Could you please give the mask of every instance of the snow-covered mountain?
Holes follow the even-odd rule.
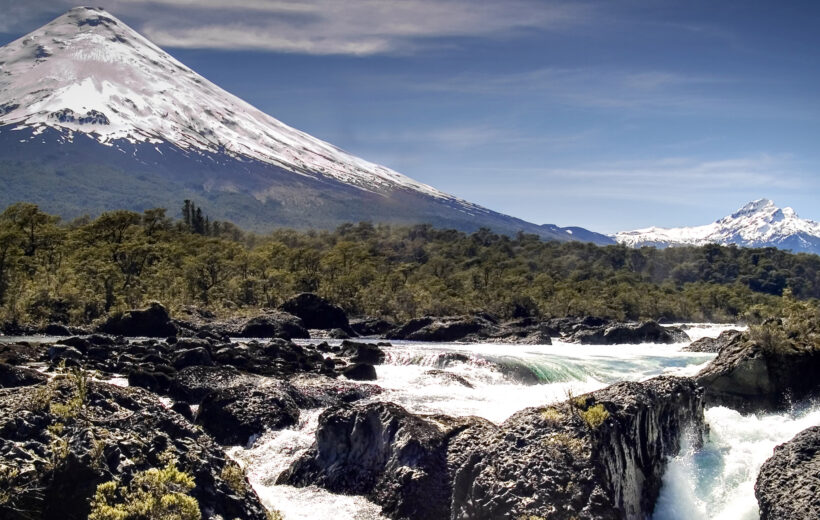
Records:
[[[9,179],[12,191],[0,196],[0,204],[30,195],[46,208],[67,213],[108,209],[124,204],[135,209],[194,198],[214,216],[258,228],[279,225],[331,227],[348,220],[424,222],[470,230],[486,225],[502,232],[527,231],[549,238],[574,239],[573,234],[559,228],[537,226],[487,209],[445,193],[382,166],[360,159],[334,146],[288,126],[211,83],[102,9],[78,7],[26,36],[0,48],[0,160],[7,159],[0,174]],[[74,206],[60,199],[65,187],[80,195]],[[79,170],[85,168],[94,180],[107,181],[102,194]],[[123,191],[137,191],[131,204]],[[595,241],[608,242],[607,236],[592,234]],[[243,218],[243,212],[252,212],[252,219]],[[112,190],[118,195],[113,198],[105,195]],[[150,200],[155,191],[161,200]]]
[[[761,199],[749,203],[734,213],[711,224],[696,227],[666,228],[654,227],[632,231],[621,232],[613,235],[617,242],[634,247],[648,246],[663,247],[682,245],[702,245],[712,243],[727,245],[734,244],[746,247],[774,247],[800,252],[820,253],[820,223],[800,218],[791,207],[779,208],[769,199]]]

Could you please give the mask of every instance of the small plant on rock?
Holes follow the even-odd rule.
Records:
[[[237,464],[229,461],[225,465],[222,470],[220,476],[222,480],[224,480],[231,490],[238,495],[244,494],[246,490],[246,480],[245,473],[241,467]]]
[[[153,468],[136,474],[128,486],[122,486],[116,479],[99,485],[92,500],[89,520],[199,520],[201,515],[197,500],[189,495],[195,484],[193,477],[189,474],[179,470],[174,462],[168,462],[164,468]]]
[[[589,428],[596,429],[600,427],[609,417],[609,413],[601,403],[588,408],[585,410],[580,412],[581,417]]]

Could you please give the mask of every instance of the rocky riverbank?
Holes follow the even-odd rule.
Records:
[[[385,360],[390,344],[375,339],[509,343],[548,343],[551,337],[582,344],[685,342],[686,331],[653,323],[616,323],[589,317],[542,321],[531,318],[502,322],[486,315],[416,319],[398,326],[377,318],[349,320],[341,310],[312,295],[299,295],[291,305],[254,316],[224,320],[194,308],[173,319],[159,304],[115,316],[87,331],[53,325],[37,331],[64,338],[52,341],[0,345],[0,483],[14,493],[0,493],[0,512],[10,518],[86,518],[98,484],[115,481],[124,487],[147,471],[172,464],[194,477],[192,491],[204,518],[264,518],[265,511],[241,471],[224,456],[223,446],[242,445],[267,431],[296,426],[307,409],[322,409],[315,445],[279,478],[280,482],[366,496],[392,518],[527,518],[588,519],[643,518],[652,513],[667,458],[677,453],[685,432],[697,442],[703,431],[703,403],[723,404],[746,410],[776,410],[790,399],[812,397],[818,388],[805,370],[816,372],[816,350],[794,338],[731,332],[693,346],[700,350],[719,350],[717,358],[694,379],[661,377],[641,383],[622,383],[551,406],[524,409],[498,425],[476,417],[414,414],[393,403],[376,400],[383,393],[374,368]],[[90,378],[90,373],[127,379],[131,388],[120,388]],[[465,389],[471,383],[446,370],[427,370],[425,374],[449,378]],[[306,340],[312,336],[340,338],[367,335],[370,342]],[[71,498],[63,511],[58,504],[68,492]]]
[[[278,338],[286,340],[316,338],[350,339],[360,336],[374,338],[428,342],[478,342],[532,344],[550,344],[553,338],[568,342],[592,345],[687,342],[690,337],[679,327],[663,326],[654,321],[622,322],[593,317],[565,318],[542,320],[530,317],[504,321],[486,313],[473,315],[415,318],[400,324],[378,318],[366,317],[350,320],[342,309],[311,293],[304,293],[295,296],[276,309],[261,310],[253,316],[220,319],[208,311],[191,307],[182,309],[176,319],[172,319],[162,305],[155,303],[143,309],[134,309],[85,328],[71,327],[55,323],[41,327],[8,323],[0,326],[0,332],[9,335],[28,335],[67,336],[97,333],[128,337],[147,337],[160,338],[180,336],[226,340],[230,338]]]

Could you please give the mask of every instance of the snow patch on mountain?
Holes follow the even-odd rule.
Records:
[[[664,247],[681,245],[732,244],[748,247],[777,247],[799,251],[806,251],[820,253],[820,223],[810,220],[800,218],[791,207],[779,208],[769,199],[759,199],[744,206],[731,215],[707,225],[692,227],[668,228],[653,227],[617,233],[613,236],[617,242],[633,247],[649,246]]]
[[[125,140],[131,143],[169,143],[194,153],[225,154],[231,157],[255,159],[309,177],[334,179],[370,192],[385,193],[401,189],[411,190],[463,208],[469,214],[490,212],[485,208],[462,200],[386,168],[356,157],[336,147],[286,125],[227,92],[197,74],[107,12],[92,8],[75,8],[29,35],[0,48],[0,124],[35,129],[35,134],[49,127],[61,130],[70,142],[75,132],[81,132],[104,144]]]

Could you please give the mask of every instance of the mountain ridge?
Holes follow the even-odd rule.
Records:
[[[671,228],[652,227],[617,233],[611,236],[619,243],[634,247],[650,246],[655,247],[668,247],[684,245],[698,246],[713,243],[725,245],[734,244],[745,247],[774,247],[800,252],[820,254],[820,223],[811,220],[801,219],[791,207],[779,208],[773,201],[764,198],[750,202],[733,213],[710,224],[699,226]]]
[[[77,200],[61,203],[52,186],[67,184],[57,177],[69,167],[108,171],[100,176],[110,186],[121,183],[153,193],[158,205],[168,204],[168,192],[177,191],[202,202],[203,209],[221,219],[231,212],[238,224],[255,228],[296,224],[300,227],[331,227],[352,219],[402,223],[425,222],[470,231],[486,226],[504,233],[524,231],[549,239],[575,240],[572,230],[549,225],[541,226],[495,212],[441,191],[392,170],[354,156],[330,144],[288,126],[206,80],[103,9],[77,7],[27,35],[0,48],[0,147],[4,176],[14,179],[15,191],[0,195],[0,205],[24,198],[42,199],[47,210],[73,203],[64,216],[115,209],[116,205],[105,197],[106,191],[90,185],[85,205],[82,193]],[[584,238],[599,243],[613,243],[609,237],[585,230]],[[126,178],[132,173],[150,177],[158,189]],[[252,215],[245,215],[224,204],[230,198]],[[21,171],[39,179],[39,185],[27,184]],[[130,163],[110,154],[111,149],[130,158]],[[174,168],[161,159],[170,153]],[[76,139],[88,138],[76,147]]]

